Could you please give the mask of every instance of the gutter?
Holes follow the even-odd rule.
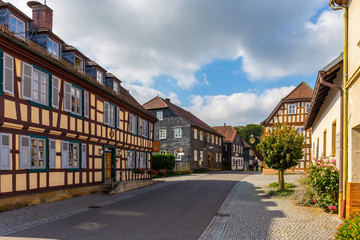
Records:
[[[342,217],[342,219],[345,212],[344,210],[345,202],[343,202],[343,188],[344,190],[343,181],[343,146],[343,124],[343,120],[344,116],[343,107],[344,102],[343,99],[343,92],[342,87],[339,86],[334,84],[329,83],[324,80],[326,73],[325,71],[321,71],[319,72],[319,76],[320,84],[321,84],[330,88],[337,89],[340,93],[340,149],[339,170],[340,168],[339,177],[339,206],[341,206],[341,210],[340,217]]]
[[[346,184],[348,177],[348,123],[347,119],[348,113],[348,85],[347,87],[348,81],[348,8],[342,5],[340,6],[335,6],[335,0],[330,0],[329,5],[333,10],[344,10],[343,19],[344,28],[343,37],[343,80],[343,110],[341,113],[343,117],[343,126],[342,124],[343,132],[343,168],[339,170],[342,171],[342,189],[344,193],[340,194],[340,185],[339,188],[339,209],[341,208],[340,218],[345,218],[346,212]],[[347,0],[340,3],[346,4]]]

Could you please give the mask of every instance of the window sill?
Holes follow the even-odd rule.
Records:
[[[67,170],[67,172],[76,172],[81,171],[81,168],[69,168],[65,170]]]
[[[34,106],[40,107],[45,109],[49,110],[53,109],[49,106],[45,105],[32,101],[30,101],[30,104]]]
[[[35,169],[28,169],[28,172],[31,173],[46,172],[48,172],[48,169],[47,168],[43,169],[37,169],[33,168]]]
[[[84,117],[80,115],[79,115],[69,112],[69,116],[74,117],[81,119],[84,119]]]

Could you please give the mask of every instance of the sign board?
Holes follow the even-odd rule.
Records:
[[[152,145],[152,150],[155,152],[159,152],[161,147],[161,142],[153,142]]]
[[[183,153],[179,153],[176,155],[182,156],[185,154]]]

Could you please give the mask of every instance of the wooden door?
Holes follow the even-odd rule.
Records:
[[[110,152],[105,152],[105,170],[104,168],[105,176],[105,182],[109,182],[107,181],[111,180],[112,176],[112,153]]]

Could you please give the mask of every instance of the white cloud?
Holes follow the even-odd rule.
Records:
[[[250,123],[259,123],[267,117],[273,110],[280,100],[288,94],[296,87],[291,86],[289,87],[285,87],[268,89],[260,94],[247,92],[243,93],[235,93],[231,95],[201,96],[193,96],[191,101],[192,105],[185,108],[190,111],[196,116],[211,126],[217,126],[225,124],[236,126],[249,124]]]
[[[335,58],[341,52],[341,12],[329,10],[321,13],[316,24],[309,21],[329,0],[305,0],[300,3],[295,0],[280,0],[276,1],[260,0],[255,5],[253,0],[227,0],[226,2],[219,0],[154,0],[150,1],[140,0],[77,0],[64,0],[60,1],[48,0],[47,4],[54,10],[54,32],[69,44],[76,46],[86,55],[105,67],[129,84],[140,84],[147,87],[152,86],[154,76],[167,75],[176,80],[180,88],[189,89],[200,83],[193,74],[204,65],[218,59],[232,59],[243,58],[242,70],[246,72],[251,79],[273,79],[294,74],[306,74],[314,72]],[[31,16],[31,11],[25,4],[28,0],[8,0]]]

